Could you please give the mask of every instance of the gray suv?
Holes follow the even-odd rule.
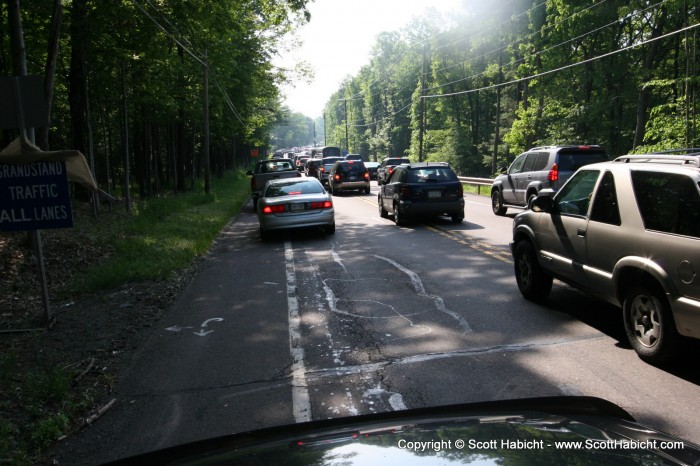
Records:
[[[530,209],[515,216],[511,246],[517,284],[524,297],[531,300],[544,299],[550,293],[553,277],[622,308],[624,325],[629,342],[642,359],[657,364],[670,361],[681,352],[685,336],[700,339],[700,199],[700,151],[689,155],[652,154],[622,156],[611,162],[589,165],[578,170],[556,194],[550,189],[541,190]]]
[[[492,208],[494,214],[501,216],[506,214],[508,206],[527,207],[540,190],[547,188],[555,190],[562,186],[577,169],[585,165],[609,160],[607,153],[600,145],[560,145],[533,148],[518,156],[506,171],[494,179],[491,192]]]

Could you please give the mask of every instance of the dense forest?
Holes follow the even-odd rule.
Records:
[[[50,104],[50,126],[34,130],[35,143],[43,149],[78,149],[94,162],[93,169],[100,188],[121,196],[125,185],[132,186],[144,198],[165,190],[187,190],[211,168],[213,174],[249,163],[252,155],[265,153],[271,128],[285,116],[280,104],[279,84],[295,77],[295,70],[282,70],[271,65],[273,55],[283,52],[284,36],[311,18],[306,9],[307,0],[116,0],[112,1],[94,0],[1,0],[0,5],[0,77],[31,75],[43,77],[45,101]],[[15,128],[0,131],[0,149],[19,135]],[[14,111],[12,103],[2,101],[1,112]]]
[[[381,34],[377,39],[370,62],[355,75],[347,77],[325,107],[328,142],[378,160],[388,155],[408,155],[414,160],[438,160],[450,162],[460,173],[473,176],[496,174],[520,152],[534,146],[556,144],[601,144],[613,155],[645,151],[700,146],[698,127],[699,82],[698,27],[700,20],[700,3],[688,0],[591,0],[511,0],[475,7],[476,2],[467,2],[469,14],[456,18],[425,15],[399,31]]]

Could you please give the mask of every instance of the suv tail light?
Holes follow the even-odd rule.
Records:
[[[340,181],[341,178],[339,174],[336,173],[334,177],[334,178],[336,181]]]
[[[555,163],[550,170],[547,177],[548,181],[557,181],[558,179],[558,165]]]
[[[256,189],[256,179],[254,175],[251,179],[251,188],[254,192]]]
[[[390,175],[393,173],[394,169],[394,167],[389,167],[387,173],[388,171],[389,176]]]
[[[400,193],[400,198],[410,198],[411,194],[411,190],[410,189],[407,185],[403,185],[401,188]]]
[[[458,197],[462,197],[464,196],[464,192],[463,185],[460,183],[458,187],[457,192]]]
[[[369,173],[367,172],[364,173],[364,178],[365,180],[369,180],[370,178]]]

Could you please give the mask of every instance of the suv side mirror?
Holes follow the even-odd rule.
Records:
[[[548,213],[552,210],[554,191],[551,189],[541,189],[536,198],[532,200],[529,206],[530,209],[535,212],[543,212]]]

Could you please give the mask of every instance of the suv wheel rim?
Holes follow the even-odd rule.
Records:
[[[640,343],[647,347],[653,347],[659,342],[659,338],[661,331],[660,308],[659,304],[654,297],[643,295],[638,295],[633,300],[630,311],[631,326],[635,336]]]
[[[521,283],[524,288],[528,288],[531,284],[532,280],[532,266],[527,255],[528,254],[521,254],[518,261],[518,267],[520,279]]]

